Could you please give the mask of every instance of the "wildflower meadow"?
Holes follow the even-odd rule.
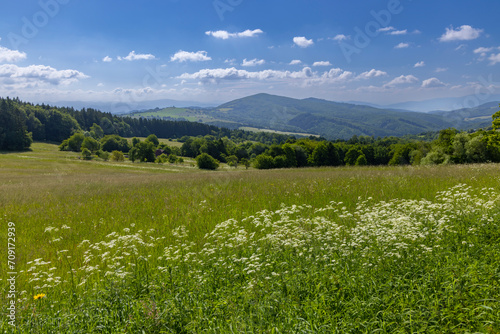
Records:
[[[7,268],[8,248],[0,248],[1,331],[7,333],[500,333],[500,166],[496,164],[422,167],[355,167],[272,170],[266,171],[238,169],[204,172],[188,167],[75,160],[71,153],[59,152],[54,145],[34,143],[34,151],[0,155],[1,227],[6,241],[9,223],[15,224],[15,267]],[[15,299],[8,298],[11,282],[5,273],[15,271]],[[7,317],[12,299],[16,309],[14,322]]]

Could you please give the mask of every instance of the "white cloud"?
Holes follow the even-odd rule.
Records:
[[[387,74],[386,72],[379,70],[372,69],[372,70],[365,72],[362,73],[356,78],[361,79],[370,79],[376,77],[386,76]]]
[[[251,30],[247,29],[246,31],[235,33],[228,33],[230,32],[224,30],[212,31],[206,31],[205,34],[209,36],[212,36],[216,38],[225,40],[231,38],[239,38],[254,37],[258,35],[263,33],[264,32],[260,29]]]
[[[312,39],[309,39],[309,40],[304,37],[294,37],[293,40],[293,42],[297,45],[302,48],[306,48],[313,45],[314,43]]]
[[[328,61],[316,61],[318,62],[314,62],[313,65],[314,67],[321,66],[331,66],[332,64]]]
[[[449,69],[447,68],[436,68],[435,72],[438,73],[445,72]]]
[[[492,47],[487,48],[485,47],[480,47],[476,49],[473,52],[476,54],[482,54],[486,55],[485,54],[490,52],[494,50],[494,48]]]
[[[339,42],[350,39],[350,36],[347,36],[343,34],[339,34],[332,38],[332,39]]]
[[[4,62],[8,62],[10,63],[15,62],[26,59],[27,57],[26,53],[15,50],[13,50],[0,46],[0,63]]]
[[[99,83],[98,82],[97,87],[104,87],[104,84],[103,83]]]
[[[88,76],[77,70],[58,70],[49,66],[39,65],[32,65],[25,67],[18,67],[17,65],[9,64],[0,65],[0,81],[7,85],[14,85],[18,87],[23,87],[36,86],[40,84],[49,84],[53,85],[68,84],[83,79],[88,78]]]
[[[389,87],[393,87],[398,85],[413,84],[419,82],[419,79],[412,75],[402,75],[394,79],[388,83],[383,86],[387,88]]]
[[[494,65],[498,63],[500,63],[500,53],[498,54],[493,54],[488,58],[490,61],[490,65]]]
[[[249,67],[261,65],[265,64],[265,60],[261,59],[261,60],[256,59],[248,60],[245,58],[243,61],[242,66]]]
[[[407,48],[411,45],[408,43],[404,43],[402,42],[395,46],[395,49],[400,49]]]
[[[478,38],[484,30],[474,28],[469,25],[462,25],[461,27],[456,29],[450,28],[446,28],[446,32],[439,38],[439,41],[444,42],[454,41],[473,40]]]
[[[396,30],[394,27],[390,26],[382,28],[381,28],[376,31],[381,32],[387,32],[391,31]]]
[[[208,56],[206,51],[188,52],[180,50],[175,55],[171,57],[171,61],[177,61],[181,62],[192,61],[192,62],[207,61],[212,60],[212,58]]]
[[[291,65],[298,65],[302,63],[302,61],[300,60],[293,60],[288,64]]]
[[[434,88],[447,86],[445,84],[438,79],[434,77],[432,78],[431,78],[424,80],[422,84],[422,88]]]
[[[101,60],[104,62],[111,62],[112,60],[112,58],[108,56],[106,56]]]
[[[395,30],[388,33],[390,35],[406,35],[407,33],[407,29],[403,30]]]
[[[233,67],[231,68],[204,69],[194,73],[185,73],[178,77],[178,79],[187,79],[198,80],[202,83],[218,83],[222,81],[249,80],[299,80],[306,85],[319,85],[327,83],[338,83],[350,81],[353,76],[352,72],[347,71],[337,68],[332,69],[329,71],[321,73],[313,72],[310,67],[304,67],[302,70],[293,72],[291,71],[266,70],[253,72],[245,70],[239,70]]]
[[[118,60],[125,60],[129,61],[142,60],[152,60],[156,59],[154,55],[150,54],[136,54],[135,51],[131,51],[128,56],[124,57],[118,57]]]
[[[419,61],[421,62],[417,62],[414,66],[414,68],[424,67],[425,66],[425,62],[423,61]]]

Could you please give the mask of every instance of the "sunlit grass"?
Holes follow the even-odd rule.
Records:
[[[214,332],[373,332],[448,332],[471,331],[498,333],[500,292],[497,195],[500,191],[499,164],[426,167],[319,168],[259,171],[241,168],[207,172],[184,166],[79,160],[77,153],[59,152],[55,145],[35,143],[31,152],[0,154],[0,219],[2,226],[14,221],[16,225],[17,290],[23,293],[18,304],[20,332],[56,332],[63,323],[66,332]],[[6,261],[1,260],[0,272],[6,272]],[[0,258],[6,259],[6,248],[0,248]],[[2,309],[6,304],[5,293],[1,294]],[[0,286],[6,289],[5,277],[1,277]],[[7,328],[6,319],[2,319],[2,331]]]

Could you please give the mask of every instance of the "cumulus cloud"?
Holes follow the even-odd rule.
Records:
[[[394,87],[399,85],[412,84],[419,82],[419,79],[412,75],[402,75],[394,79],[388,83],[383,86],[387,88],[391,87]]]
[[[27,57],[26,53],[15,50],[12,50],[5,47],[0,46],[0,63],[8,62],[9,63],[15,62],[26,59]]]
[[[414,66],[414,68],[424,67],[425,66],[425,62],[423,61],[419,61],[421,62],[417,62]]]
[[[377,77],[385,76],[388,74],[385,72],[380,70],[372,69],[370,71],[364,72],[360,74],[357,78],[360,79],[369,79]]]
[[[488,58],[490,61],[490,65],[494,65],[498,63],[500,63],[500,53],[498,54],[493,54]]]
[[[111,62],[112,60],[112,58],[108,56],[106,56],[101,60],[104,62]]]
[[[439,41],[443,42],[456,41],[473,40],[478,38],[484,30],[480,29],[476,29],[469,25],[463,25],[456,29],[450,28],[446,28],[446,32],[439,38]]]
[[[229,33],[229,32],[224,30],[212,31],[206,31],[205,34],[209,36],[212,36],[216,38],[225,40],[231,38],[245,38],[258,36],[258,35],[263,33],[264,32],[260,29],[250,30],[248,29],[242,32],[233,33]]]
[[[35,86],[41,84],[49,84],[54,85],[69,84],[78,80],[88,78],[88,76],[81,72],[76,70],[58,70],[49,66],[39,65],[32,65],[25,67],[18,67],[17,65],[9,64],[0,65],[0,80],[5,84],[10,85],[14,85],[21,87]]]
[[[395,49],[400,49],[407,48],[411,45],[408,43],[404,43],[402,42],[395,46]]]
[[[447,86],[445,84],[438,79],[434,77],[432,78],[431,78],[424,80],[422,84],[422,88],[434,88]]]
[[[261,60],[256,59],[248,60],[245,58],[243,61],[242,66],[249,67],[261,65],[265,64],[265,60],[261,59]]]
[[[300,60],[293,60],[288,64],[291,65],[299,65],[303,62]]]
[[[186,80],[198,80],[203,83],[218,83],[222,81],[249,80],[300,80],[306,85],[315,84],[332,83],[345,82],[353,78],[353,73],[336,68],[326,72],[322,73],[313,72],[310,67],[305,67],[299,71],[290,71],[270,70],[254,71],[240,70],[233,67],[230,68],[204,69],[194,73],[185,73],[176,78]]]
[[[314,62],[313,65],[314,67],[321,66],[331,66],[332,64],[328,61],[316,61],[318,62]]]
[[[172,62],[176,61],[181,62],[192,61],[190,62],[208,61],[212,60],[212,58],[208,56],[206,51],[188,52],[180,50],[175,55],[170,58]]]
[[[118,57],[118,60],[137,61],[135,60],[152,60],[156,59],[154,55],[150,54],[136,54],[135,51],[131,51],[128,56],[124,57]]]
[[[313,45],[314,43],[312,39],[308,39],[304,37],[302,37],[298,36],[300,37],[295,37],[293,38],[293,42],[297,45],[302,48],[306,48]]]

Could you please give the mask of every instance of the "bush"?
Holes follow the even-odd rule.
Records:
[[[198,168],[202,169],[213,170],[217,169],[219,166],[219,162],[207,153],[203,153],[196,157],[196,159]]]
[[[270,169],[274,168],[274,159],[270,156],[262,154],[262,155],[257,156],[254,163],[254,167],[258,169]]]
[[[91,160],[92,158],[92,153],[87,148],[83,148],[82,153],[82,158],[85,160]]]
[[[114,161],[124,161],[124,156],[122,152],[116,150],[111,153],[111,160]]]
[[[105,161],[108,161],[110,157],[110,153],[109,152],[105,152],[101,150],[98,150],[96,154],[97,156]]]

